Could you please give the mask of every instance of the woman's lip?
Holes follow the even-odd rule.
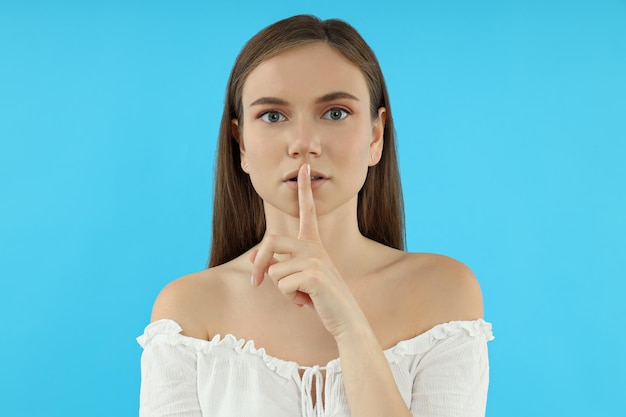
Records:
[[[311,188],[314,189],[321,187],[328,179],[326,178],[319,178],[321,179],[312,180],[311,183]],[[298,183],[299,182],[295,181],[288,180],[283,182],[290,188],[294,190],[298,190]]]
[[[284,181],[289,181],[297,178],[299,171],[300,170],[295,170],[288,174],[284,177]],[[318,177],[326,179],[328,177],[322,173],[316,170],[312,169],[310,173],[311,177]]]

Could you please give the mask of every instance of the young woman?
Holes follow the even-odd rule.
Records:
[[[393,119],[382,72],[373,53],[354,28],[339,20],[322,21],[312,16],[296,16],[271,25],[252,38],[239,54],[229,80],[219,137],[210,268],[173,281],[160,293],[153,308],[152,321],[138,341],[144,348],[142,359],[141,416],[257,416],[280,417],[309,416],[484,416],[488,381],[487,341],[492,338],[490,325],[483,320],[482,298],[478,283],[466,265],[445,256],[403,252],[403,208],[394,141]]]

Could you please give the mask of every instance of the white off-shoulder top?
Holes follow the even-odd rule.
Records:
[[[229,335],[223,336],[217,335],[208,341],[181,335],[182,328],[173,320],[163,319],[147,325],[143,335],[136,339],[143,348],[141,364],[140,417],[174,416],[179,417],[331,417],[351,417],[343,386],[340,359],[335,359],[323,366],[303,367],[296,363],[268,355],[263,348],[256,348],[253,340],[247,341]],[[484,417],[489,375],[487,342],[493,339],[490,324],[482,320],[456,321],[438,325],[414,338],[402,341],[384,352],[402,397],[413,416],[428,417]],[[313,383],[317,389],[315,401],[311,396]]]

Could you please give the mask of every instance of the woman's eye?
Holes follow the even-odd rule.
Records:
[[[275,123],[284,121],[287,118],[277,111],[270,111],[263,113],[260,117],[261,119],[267,123]]]
[[[324,114],[324,118],[326,119],[333,120],[341,120],[345,118],[350,114],[347,110],[340,108],[333,108],[328,111]]]

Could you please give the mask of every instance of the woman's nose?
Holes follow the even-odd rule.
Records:
[[[293,124],[294,130],[290,132],[291,138],[289,139],[288,152],[291,157],[315,156],[316,157],[321,155],[321,146],[320,135],[313,125],[314,123],[306,121],[301,121]]]

